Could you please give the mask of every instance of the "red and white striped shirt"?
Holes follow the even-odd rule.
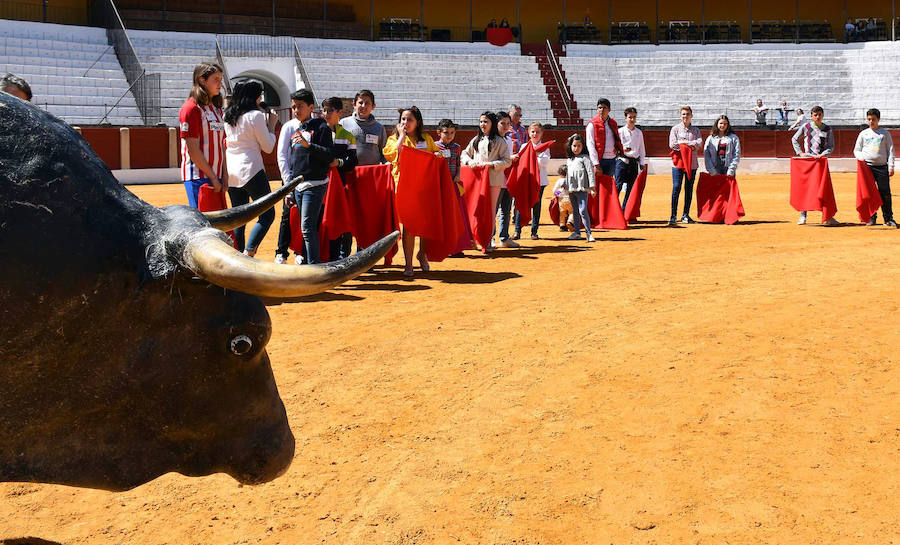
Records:
[[[186,138],[198,138],[200,150],[218,177],[221,178],[225,159],[225,138],[223,114],[222,110],[212,105],[200,106],[192,98],[188,98],[182,107],[179,114],[181,145],[181,172],[183,181],[194,180],[208,177],[208,175],[192,162],[187,147]]]

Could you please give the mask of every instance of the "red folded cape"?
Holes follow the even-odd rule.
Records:
[[[856,207],[861,222],[868,222],[872,215],[876,213],[878,209],[883,203],[872,172],[868,165],[862,161],[857,161],[857,194]]]
[[[670,152],[673,162],[674,167],[689,172],[692,170],[693,156],[694,150],[689,145],[681,143],[683,144],[679,144],[679,151],[677,152],[673,150]]]
[[[457,199],[463,221],[464,230],[460,235],[453,253],[457,253],[472,249],[472,245],[474,238],[468,213],[465,200],[461,194],[459,194],[459,189],[456,183],[453,184],[457,189],[458,198]]]
[[[648,167],[643,167],[635,181],[632,189],[629,194],[628,200],[625,207],[624,216],[627,221],[632,221],[640,217],[641,212],[640,209],[643,192],[645,188],[647,179]]]
[[[745,215],[736,180],[733,176],[723,175],[712,176],[704,172],[700,174],[696,191],[698,216],[699,221],[714,223],[724,223],[731,225],[736,223]]]
[[[228,205],[226,199],[226,190],[224,189],[220,192],[216,192],[211,184],[206,183],[200,186],[198,194],[198,210],[202,212],[212,212],[227,209]],[[231,239],[234,246],[237,247],[234,238],[234,230],[226,232]]]
[[[399,169],[396,198],[398,218],[403,225],[412,235],[421,237],[425,242],[425,252],[429,261],[440,262],[453,252],[464,228],[458,201],[458,193],[450,173],[446,160],[442,157],[404,145],[400,150]]]
[[[559,225],[560,216],[559,212],[559,208],[558,197],[554,196],[550,201],[548,208],[548,212],[551,219],[554,225]]]
[[[513,38],[512,32],[510,28],[491,27],[486,29],[486,38],[489,43],[496,46],[506,46]]]
[[[336,239],[344,233],[354,232],[353,215],[339,171],[334,167],[330,170],[328,183],[323,203],[322,219],[319,226],[318,235],[320,247],[320,262],[324,263],[330,261],[330,241]],[[299,208],[295,205],[290,208],[290,224],[291,238],[290,247],[296,254],[301,255],[304,249],[303,244],[303,236],[300,223]]]
[[[486,252],[492,237],[494,226],[494,211],[491,205],[491,191],[488,167],[471,167],[463,166],[460,173],[465,192],[463,196],[475,241],[481,246],[482,252]]]
[[[610,176],[600,175],[596,181],[597,196],[588,196],[588,207],[592,228],[613,229],[627,229],[627,224],[616,192],[614,179]]]
[[[791,179],[790,204],[798,211],[822,210],[822,223],[835,216],[837,210],[827,157],[811,158],[805,158],[793,157],[791,161]]]
[[[540,170],[538,160],[538,154],[544,151],[553,145],[555,140],[540,144],[536,150],[529,140],[522,147],[517,163],[512,167],[507,180],[507,189],[511,197],[515,198],[515,209],[519,212],[521,224],[531,223],[531,211],[533,207],[539,201],[540,179]]]
[[[353,171],[346,173],[347,197],[350,208],[354,214],[354,233],[359,247],[368,247],[399,228],[394,199],[394,184],[390,164],[357,166]],[[385,265],[390,265],[393,257],[397,252],[396,243],[385,257]]]

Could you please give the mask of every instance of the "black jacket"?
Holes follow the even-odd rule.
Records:
[[[293,144],[291,154],[291,174],[295,176],[302,175],[306,181],[324,180],[328,178],[331,163],[335,157],[332,132],[323,118],[312,118],[300,125],[299,131],[310,134],[308,139],[309,145],[308,149],[299,143]]]

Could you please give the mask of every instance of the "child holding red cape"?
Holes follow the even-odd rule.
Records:
[[[725,115],[720,115],[714,123],[710,134],[705,141],[704,150],[705,166],[708,173],[713,176],[720,175],[735,176],[741,156],[740,142],[733,130],[729,118]]]
[[[400,116],[393,134],[389,137],[383,152],[385,159],[392,164],[392,174],[394,178],[395,184],[399,184],[399,166],[401,145],[436,154],[439,150],[431,136],[425,132],[420,110],[415,106],[403,109],[398,109]],[[404,226],[402,232],[402,244],[404,252],[405,264],[404,276],[410,277],[414,276],[412,256],[415,244],[415,237]],[[422,271],[429,271],[430,267],[425,254],[425,241],[420,238],[419,243],[419,249],[416,255]]]
[[[680,110],[681,122],[671,128],[669,138],[669,142],[673,163],[672,173],[673,187],[671,202],[671,212],[668,226],[675,226],[678,203],[682,183],[684,179],[685,201],[681,222],[688,224],[696,222],[689,216],[689,212],[693,194],[693,186],[699,163],[696,157],[702,148],[703,141],[699,129],[691,125],[692,111],[691,106],[683,106]]]
[[[461,158],[463,165],[473,167],[485,167],[489,169],[489,175],[491,190],[491,210],[496,213],[500,192],[505,180],[504,170],[511,165],[510,153],[506,140],[498,133],[498,118],[493,112],[487,111],[479,117],[479,132],[469,143],[464,150]],[[483,248],[487,252],[491,252],[493,248]]]
[[[538,201],[532,208],[531,235],[532,240],[539,240],[538,229],[540,221],[541,201],[545,189],[549,183],[547,171],[547,166],[551,157],[549,149],[545,149],[537,154],[539,173],[540,179],[538,193]],[[536,150],[542,143],[543,128],[539,122],[535,122],[528,126],[528,133],[530,141],[527,145],[531,145]],[[522,229],[520,214],[516,210],[514,219],[515,225],[515,234],[514,238],[520,238]]]
[[[859,134],[855,144],[854,153],[857,160],[864,162],[872,174],[882,201],[882,211],[885,226],[898,228],[898,224],[893,220],[890,184],[890,177],[894,175],[894,147],[890,133],[886,130],[879,127],[880,119],[880,113],[878,109],[872,108],[867,111],[867,123],[869,128],[864,130]],[[867,225],[872,226],[876,224],[877,212],[869,218]]]
[[[802,158],[811,157],[817,158],[827,157],[832,153],[834,146],[834,135],[830,127],[822,121],[824,114],[823,107],[816,105],[811,110],[811,122],[803,123],[792,138],[792,145],[797,155]],[[797,223],[802,226],[807,220],[807,210],[802,210]],[[829,217],[823,225],[833,226],[840,224],[834,217]],[[835,200],[831,194],[831,201]]]

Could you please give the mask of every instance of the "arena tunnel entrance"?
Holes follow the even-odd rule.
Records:
[[[255,81],[260,83],[263,87],[263,101],[270,108],[277,111],[282,122],[285,122],[291,118],[290,105],[290,96],[291,90],[281,77],[271,72],[262,70],[246,70],[231,78],[232,86],[241,83],[249,81]]]

